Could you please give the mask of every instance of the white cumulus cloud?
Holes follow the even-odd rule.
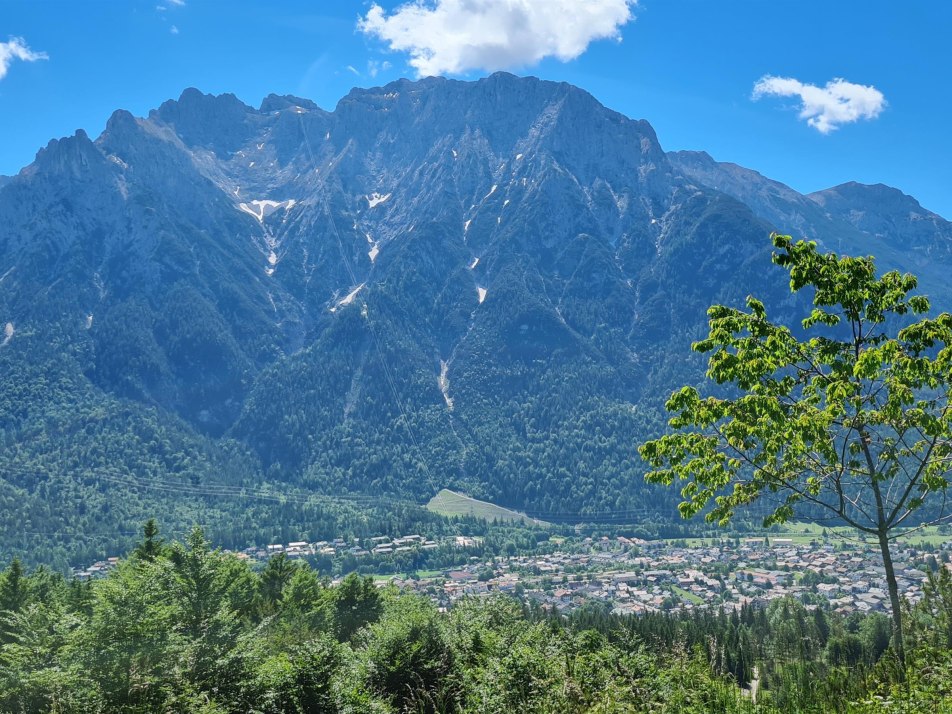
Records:
[[[883,94],[874,87],[852,83],[840,78],[833,79],[823,87],[803,83],[796,79],[766,75],[754,84],[753,99],[758,99],[763,96],[799,97],[801,104],[799,117],[821,133],[828,134],[843,124],[855,122],[861,119],[874,119],[881,113],[887,103]]]
[[[632,19],[632,10],[638,0],[413,0],[398,7],[389,14],[376,2],[358,22],[358,30],[386,42],[392,51],[409,53],[409,63],[420,76],[464,73],[471,70],[491,71],[532,65],[548,56],[567,62],[580,56],[592,41],[608,38],[620,40],[620,28]]]
[[[0,79],[5,77],[12,62],[18,60],[31,62],[35,61],[48,59],[48,55],[44,52],[37,52],[30,49],[22,37],[11,37],[8,42],[0,42]]]

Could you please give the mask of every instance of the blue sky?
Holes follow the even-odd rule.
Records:
[[[212,93],[231,92],[255,107],[267,93],[298,94],[329,110],[354,86],[372,86],[431,70],[473,80],[497,68],[578,84],[614,110],[652,123],[665,149],[704,149],[718,160],[738,162],[806,193],[850,180],[893,185],[918,198],[924,206],[952,219],[952,97],[947,76],[952,67],[952,3],[861,0],[640,0],[636,3],[616,0],[420,0],[412,18],[399,2],[350,0],[121,0],[2,0],[0,14],[0,173],[15,174],[49,140],[83,128],[96,137],[116,107],[142,115],[190,85]],[[755,84],[766,76],[759,96],[753,99]],[[847,83],[827,88],[838,77]]]

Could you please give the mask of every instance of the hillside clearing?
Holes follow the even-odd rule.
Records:
[[[487,502],[472,498],[448,489],[443,489],[427,503],[426,508],[433,512],[447,517],[458,516],[471,516],[489,521],[493,520],[515,522],[520,522],[530,525],[546,525],[543,521],[531,518],[521,513]]]

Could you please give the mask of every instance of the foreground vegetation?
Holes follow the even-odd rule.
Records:
[[[785,599],[761,609],[619,618],[598,609],[582,610],[568,619],[528,608],[507,597],[465,601],[443,614],[426,599],[375,587],[372,580],[352,575],[333,587],[304,564],[275,556],[257,573],[237,556],[212,549],[198,528],[182,543],[165,544],[152,533],[106,578],[89,582],[71,581],[42,568],[27,575],[16,560],[0,576],[0,711],[9,712],[478,712],[869,712],[952,712],[952,578],[946,569],[930,581],[924,601],[909,614],[908,675],[902,684],[889,648],[889,620],[882,615],[844,618]]]

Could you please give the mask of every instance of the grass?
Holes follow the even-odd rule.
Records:
[[[420,579],[426,579],[443,576],[443,570],[418,570],[416,574]]]
[[[777,545],[776,540],[787,541],[796,545],[808,544],[812,541],[823,543],[823,532],[826,531],[829,543],[838,546],[844,543],[856,545],[862,542],[859,533],[852,528],[841,526],[823,526],[815,523],[797,522],[786,523],[782,531],[754,531],[740,535],[741,540],[751,539],[762,540],[766,537],[772,546]],[[929,526],[924,528],[912,530],[909,534],[899,534],[897,540],[911,546],[920,544],[935,547],[952,539],[952,535],[939,534],[937,526]],[[689,547],[705,546],[713,539],[709,537],[698,538],[664,539],[670,541],[685,541]],[[876,546],[876,539],[867,535],[866,545]]]
[[[677,586],[672,586],[672,591],[684,599],[696,605],[705,603],[703,599],[695,594]]]
[[[407,572],[401,570],[400,572],[391,574],[372,574],[371,577],[376,581],[389,581],[395,578],[399,579],[403,579],[407,576]],[[421,579],[430,579],[442,576],[444,571],[442,570],[416,570],[416,576]]]
[[[489,521],[496,520],[500,521],[519,522],[529,525],[544,525],[544,522],[536,520],[515,511],[487,502],[478,500],[455,492],[448,489],[443,489],[430,500],[426,507],[429,511],[445,516],[470,516]]]

